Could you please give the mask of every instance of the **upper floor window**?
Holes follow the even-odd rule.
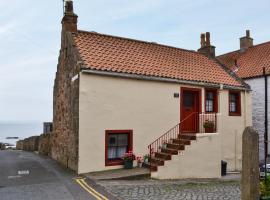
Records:
[[[230,91],[229,94],[229,115],[232,116],[240,116],[241,114],[241,93],[237,91]]]
[[[209,89],[205,91],[205,112],[218,112],[217,105],[217,91],[215,90],[211,90]]]

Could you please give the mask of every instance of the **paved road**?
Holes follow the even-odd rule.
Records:
[[[54,161],[46,157],[40,156],[34,153],[19,151],[0,151],[0,199],[3,200],[98,200],[106,199],[99,196],[92,190],[93,188],[100,193],[104,194],[104,196],[111,200],[115,198],[104,191],[103,188],[97,185],[92,180],[84,180],[76,179],[77,177],[75,173],[61,167]]]

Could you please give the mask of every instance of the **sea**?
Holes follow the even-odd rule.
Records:
[[[15,122],[1,122],[0,120],[0,143],[7,143],[11,145],[9,146],[15,146],[17,141],[31,136],[40,135],[43,131],[43,123],[41,122]]]

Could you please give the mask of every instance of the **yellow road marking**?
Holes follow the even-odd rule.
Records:
[[[98,200],[109,200],[109,199],[98,192],[91,187],[85,182],[85,178],[77,178],[76,181],[80,186],[84,188],[84,189]]]

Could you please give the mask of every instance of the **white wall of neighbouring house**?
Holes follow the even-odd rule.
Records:
[[[83,173],[121,168],[123,166],[105,166],[105,130],[133,130],[133,149],[136,155],[141,156],[148,153],[148,145],[167,131],[179,123],[180,119],[180,98],[175,98],[173,93],[180,93],[180,87],[193,87],[195,86],[182,85],[175,83],[139,80],[80,73],[80,80],[79,113],[79,143],[78,174]],[[239,117],[228,117],[228,90],[221,90],[219,93],[219,105],[221,113],[220,127],[221,151],[222,158],[228,161],[229,170],[241,169],[241,137],[245,126],[251,124],[251,120],[243,112],[249,113],[249,109],[243,109],[249,102],[250,94],[246,94],[246,98],[242,94],[242,110],[243,114]],[[204,104],[204,91],[202,87],[202,103]],[[204,111],[204,106],[202,106],[202,111]]]
[[[258,131],[259,135],[259,146],[260,160],[264,160],[264,145],[265,119],[265,86],[264,79],[265,78],[261,77],[260,78],[246,79],[245,82],[249,84],[251,86],[252,92],[252,99],[253,105],[252,109],[253,117],[253,124],[254,128]],[[268,77],[268,118],[270,121],[270,77]],[[270,154],[270,144],[268,144],[268,154]],[[268,122],[268,130],[270,130],[270,126]],[[269,138],[268,136],[268,142],[270,139]]]

